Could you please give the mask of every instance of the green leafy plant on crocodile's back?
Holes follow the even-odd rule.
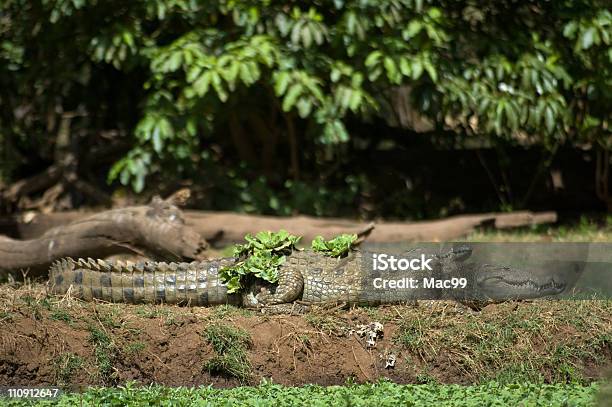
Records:
[[[234,293],[238,291],[242,288],[241,282],[243,278],[250,274],[269,282],[274,283],[278,282],[278,270],[285,260],[285,255],[290,254],[295,248],[295,246],[301,238],[290,234],[284,230],[275,233],[268,231],[257,233],[255,236],[248,234],[244,237],[247,243],[236,245],[233,251],[233,256],[239,259],[237,263],[231,266],[223,268],[220,272],[220,277],[227,285],[228,289],[228,293]]]
[[[240,290],[246,276],[251,275],[271,283],[278,283],[278,269],[284,262],[286,256],[296,249],[296,245],[301,238],[290,234],[285,229],[275,233],[268,231],[258,233],[254,236],[249,234],[245,236],[246,243],[236,245],[233,250],[233,256],[240,260],[233,265],[220,269],[220,276],[222,281],[227,284],[228,293],[234,293]],[[343,234],[326,241],[321,236],[317,236],[311,243],[312,249],[332,257],[341,257],[347,254],[357,239],[357,235]]]
[[[314,251],[320,252],[332,257],[341,257],[346,255],[351,249],[357,238],[357,234],[341,234],[330,240],[324,240],[323,236],[318,236],[312,241],[311,246]]]

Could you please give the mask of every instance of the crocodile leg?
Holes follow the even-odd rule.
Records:
[[[294,267],[291,266],[282,268],[279,272],[279,281],[277,289],[274,293],[264,290],[256,296],[257,300],[265,306],[269,306],[279,304],[289,303],[299,299],[302,293],[304,285],[303,277],[300,271]]]

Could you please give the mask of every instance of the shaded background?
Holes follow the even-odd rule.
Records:
[[[525,209],[558,211],[564,219],[586,212],[603,213],[612,206],[609,190],[612,56],[612,16],[605,1],[552,2],[482,1],[317,1],[307,5],[291,1],[242,2],[216,1],[201,3],[184,1],[6,0],[0,7],[0,210],[4,215],[26,210],[58,211],[88,206],[108,206],[147,201],[154,194],[168,195],[183,185],[192,189],[191,208],[285,215],[300,214],[362,218],[426,219],[471,212]]]

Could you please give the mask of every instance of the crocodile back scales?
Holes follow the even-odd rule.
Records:
[[[53,264],[50,270],[50,282],[53,293],[64,294],[72,287],[73,296],[87,300],[98,299],[114,302],[187,304],[197,306],[221,304],[242,304],[243,300],[239,294],[227,294],[227,288],[219,279],[219,270],[225,266],[233,264],[234,259],[221,259],[188,263],[143,262],[137,264],[87,259],[64,259]],[[371,254],[355,251],[343,258],[335,258],[311,251],[294,251],[286,260],[279,270],[279,281],[288,281],[299,287],[288,301],[300,300],[311,303],[330,302],[344,302],[350,304],[372,305],[410,301],[425,294],[424,290],[407,288],[385,289],[375,288],[372,281],[376,278],[397,278],[399,273],[373,270],[371,265],[364,265]],[[440,258],[434,255],[434,274],[440,272],[443,266]]]
[[[186,263],[143,262],[139,263],[108,262],[100,260],[80,260],[64,259],[54,263],[50,269],[50,281],[52,292],[63,295],[70,289],[73,296],[88,301],[98,299],[111,302],[188,304],[198,306],[221,304],[239,304],[241,300],[239,295],[228,295],[226,286],[220,282],[218,273],[221,268],[233,263],[233,259],[224,259]]]
[[[372,252],[353,251],[345,258],[334,258],[311,252],[298,252],[290,256],[281,272],[293,271],[300,272],[304,280],[304,286],[301,300],[314,303],[321,302],[342,302],[350,304],[369,305],[389,304],[407,302],[419,298],[432,298],[440,294],[435,290],[419,288],[406,288],[382,289],[374,287],[374,279],[395,279],[403,276],[401,272],[373,270],[371,259]],[[443,263],[437,255],[418,249],[410,253],[417,258],[422,253],[434,258],[432,275],[440,275]]]

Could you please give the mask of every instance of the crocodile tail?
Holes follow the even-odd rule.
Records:
[[[88,301],[96,299],[112,302],[139,303],[162,303],[200,306],[231,303],[236,305],[241,301],[238,295],[228,295],[226,286],[219,281],[218,270],[232,261],[228,259],[187,263],[142,262],[137,263],[125,262],[109,262],[101,260],[65,258],[54,262],[50,269],[50,279],[51,291],[56,294],[65,294],[70,291],[72,296]]]

